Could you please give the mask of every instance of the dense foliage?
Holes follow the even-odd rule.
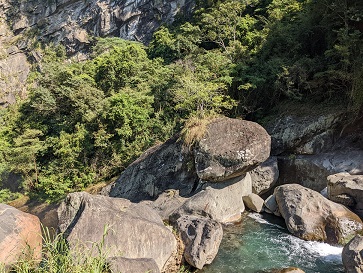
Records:
[[[0,172],[4,178],[9,171],[21,174],[24,180],[23,187],[25,191],[39,194],[54,200],[68,192],[82,189],[90,184],[109,179],[117,175],[144,150],[159,141],[163,141],[177,131],[187,118],[202,118],[221,113],[232,116],[259,116],[274,105],[286,99],[302,101],[312,100],[319,103],[327,100],[338,101],[357,113],[362,109],[363,101],[363,2],[349,0],[239,0],[215,1],[197,1],[198,8],[191,21],[186,22],[181,19],[171,27],[160,27],[147,48],[140,44],[116,39],[100,39],[90,55],[90,60],[80,63],[65,61],[64,52],[61,47],[46,46],[43,61],[29,79],[30,95],[26,100],[3,110],[0,116],[3,125],[0,129]]]

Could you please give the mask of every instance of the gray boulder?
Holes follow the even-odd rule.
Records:
[[[328,183],[328,198],[333,201],[351,207],[355,213],[359,215],[362,219],[363,215],[363,175],[351,175],[348,173],[340,173],[332,175],[327,177]]]
[[[257,167],[250,172],[252,183],[252,189],[253,193],[260,195],[266,192],[274,186],[279,176],[279,172],[277,158],[275,157],[268,157],[270,158]]]
[[[94,244],[103,241],[103,248],[108,257],[118,257],[121,253],[124,258],[149,258],[155,260],[160,271],[166,268],[177,251],[177,243],[175,238],[170,229],[165,227],[159,215],[153,210],[145,205],[132,203],[128,200],[119,198],[112,198],[99,195],[94,196],[84,192],[69,194],[58,209],[59,221],[59,230],[64,233],[71,249],[76,249],[92,255],[98,255],[97,248],[94,248]],[[107,232],[105,235],[105,228]]]
[[[270,138],[265,129],[256,123],[248,121],[226,118],[220,118],[210,123],[204,136],[199,142],[195,150],[195,161],[197,173],[200,179],[204,181],[223,181],[231,178],[240,176],[252,170],[269,157],[270,151]]]
[[[150,273],[159,273],[161,272],[158,267],[158,266],[154,260],[146,258],[132,259],[121,257],[113,257],[106,260],[112,273],[141,273],[145,272]]]
[[[155,199],[162,193],[168,190],[178,190],[181,196],[189,196],[198,186],[199,180],[194,168],[194,157],[187,147],[184,146],[182,142],[177,140],[177,136],[162,144],[151,148],[145,152],[135,161],[124,170],[119,178],[115,182],[108,186],[103,190],[103,194],[113,197],[119,197],[128,199],[135,203],[143,200],[151,200]]]
[[[284,219],[288,229],[291,233],[300,238],[307,240],[323,241],[329,243],[338,244],[343,244],[350,240],[355,234],[362,231],[363,224],[359,217],[342,205],[333,202],[325,198],[319,193],[297,184],[290,184],[277,187],[274,194],[281,214]]]
[[[241,218],[241,214],[245,209],[242,197],[251,193],[251,189],[250,176],[247,174],[244,178],[238,177],[225,182],[213,183],[207,183],[204,185],[205,189],[192,196],[171,216],[171,221],[174,222],[180,217],[184,215],[194,215],[208,217],[214,220],[222,223],[233,222],[237,221]],[[247,185],[247,190],[245,189],[245,185]]]
[[[199,269],[202,269],[204,265],[212,263],[217,254],[223,235],[223,230],[221,224],[208,218],[185,215],[177,220],[178,229],[181,235],[182,240],[185,246],[185,251],[184,256],[186,261],[191,265]]]
[[[355,237],[344,246],[342,253],[342,259],[345,270],[346,273],[362,273],[363,271],[363,236],[359,235],[356,235]]]
[[[259,196],[253,193],[250,194],[246,196],[243,196],[243,200],[246,207],[247,207],[253,211],[258,213],[262,211],[263,210],[264,200]]]
[[[5,204],[0,204],[0,250],[0,264],[4,264],[7,268],[19,260],[38,260],[41,258],[42,242],[40,220],[35,216],[21,211]]]

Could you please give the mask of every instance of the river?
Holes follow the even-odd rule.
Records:
[[[224,235],[218,255],[212,264],[196,272],[211,273],[263,273],[272,272],[273,269],[279,269],[292,266],[301,268],[307,273],[344,273],[341,258],[342,247],[333,246],[323,243],[307,241],[302,240],[289,234],[281,218],[253,213],[243,215],[243,219],[239,224],[226,226],[224,230]]]

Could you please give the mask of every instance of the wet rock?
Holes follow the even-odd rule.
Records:
[[[112,198],[99,195],[94,196],[84,192],[69,194],[58,210],[59,220],[59,230],[65,233],[66,237],[71,249],[76,249],[80,248],[79,251],[90,251],[90,255],[99,255],[97,250],[91,246],[102,241],[105,252],[110,257],[118,256],[121,252],[124,258],[150,258],[154,260],[161,271],[169,262],[177,251],[177,241],[169,228],[165,227],[159,215],[153,210],[145,205],[132,203],[128,200],[119,198]],[[104,235],[105,228],[108,232]]]
[[[0,204],[0,250],[0,263],[3,263],[7,267],[11,266],[12,264],[21,259],[38,260],[41,258],[41,252],[42,242],[40,222],[37,216],[26,213],[4,204]]]
[[[363,271],[363,236],[359,235],[356,235],[355,237],[344,246],[342,253],[342,258],[346,273],[362,273]]]
[[[209,124],[204,137],[199,142],[195,150],[195,161],[197,173],[200,179],[204,181],[214,181],[212,182],[223,181],[235,177],[241,176],[257,167],[261,163],[268,159],[270,152],[270,138],[265,129],[256,123],[249,121],[225,118],[220,118]]]
[[[291,233],[300,238],[307,240],[323,241],[328,243],[337,244],[343,244],[356,234],[362,231],[363,224],[359,217],[342,205],[335,203],[325,198],[319,193],[297,184],[290,184],[277,187],[274,194],[281,214],[284,219],[288,229]]]
[[[177,220],[177,224],[179,232],[181,233],[181,237],[185,245],[185,251],[184,256],[186,261],[191,265],[199,269],[202,269],[204,265],[212,263],[218,252],[219,246],[221,242],[223,235],[223,230],[221,224],[208,218],[185,215]]]

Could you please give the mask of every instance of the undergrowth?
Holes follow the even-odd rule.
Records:
[[[108,267],[106,260],[107,252],[104,248],[104,240],[109,228],[105,227],[103,237],[100,242],[93,243],[91,248],[86,250],[83,248],[70,248],[63,234],[54,235],[53,231],[47,228],[43,228],[43,240],[42,257],[40,260],[34,259],[22,259],[15,263],[10,269],[5,267],[4,265],[0,265],[0,273],[4,273],[8,272],[13,273],[107,273],[111,272]],[[92,253],[97,253],[97,255],[92,255]]]

